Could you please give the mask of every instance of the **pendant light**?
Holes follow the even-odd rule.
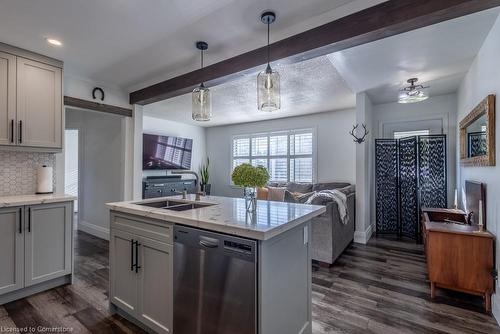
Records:
[[[211,95],[210,90],[204,86],[203,81],[199,86],[194,89],[192,93],[192,119],[196,121],[210,121],[212,116]],[[208,43],[201,41],[196,43],[197,50],[200,50],[201,56],[201,69],[203,69],[204,63],[204,53],[208,48]]]
[[[279,110],[281,106],[280,102],[280,76],[277,71],[273,71],[270,65],[270,24],[276,20],[276,14],[270,11],[266,11],[261,16],[261,21],[265,24],[267,24],[267,56],[268,60],[266,69],[258,74],[257,81],[258,110],[269,112]]]
[[[398,102],[403,104],[420,102],[426,100],[429,96],[422,90],[429,88],[429,86],[425,87],[419,84],[417,85],[418,78],[411,78],[407,80],[410,85],[401,89],[399,97]]]

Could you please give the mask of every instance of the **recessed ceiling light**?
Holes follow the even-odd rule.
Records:
[[[49,45],[57,46],[61,46],[64,44],[61,41],[53,38],[46,38],[47,43],[51,44]]]

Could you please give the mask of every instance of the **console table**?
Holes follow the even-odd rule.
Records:
[[[444,288],[459,291],[476,295],[483,296],[486,312],[491,312],[491,295],[494,290],[494,246],[495,236],[486,230],[480,230],[479,226],[463,224],[442,222],[449,220],[455,220],[461,217],[461,212],[449,212],[452,217],[446,215],[446,211],[438,214],[442,221],[433,221],[429,218],[434,214],[423,210],[423,237],[427,259],[427,263],[431,290],[431,298],[435,297],[435,288]]]

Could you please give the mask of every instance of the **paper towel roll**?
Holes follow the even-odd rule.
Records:
[[[42,166],[37,169],[37,194],[42,194],[53,193],[53,168],[45,165]]]

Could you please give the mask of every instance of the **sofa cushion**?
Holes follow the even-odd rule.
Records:
[[[338,189],[340,191],[346,195],[348,196],[349,195],[355,192],[355,185],[351,185]]]
[[[287,190],[292,193],[300,193],[304,194],[313,191],[313,185],[310,183],[302,183],[288,182],[286,186]]]
[[[313,191],[330,190],[339,188],[343,188],[351,185],[350,183],[342,182],[328,182],[324,183],[317,183],[311,186]]]

